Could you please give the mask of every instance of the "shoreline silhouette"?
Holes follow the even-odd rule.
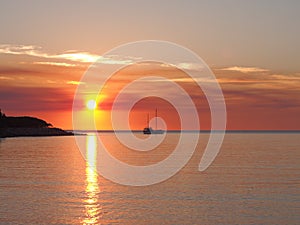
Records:
[[[72,132],[66,131],[60,128],[53,127],[53,125],[41,119],[33,117],[27,116],[21,116],[15,117],[11,116],[7,116],[3,113],[2,113],[0,109],[0,138],[15,137],[22,137],[31,136],[35,137],[42,136],[72,136],[75,134]]]

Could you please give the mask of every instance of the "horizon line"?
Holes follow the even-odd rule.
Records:
[[[300,131],[300,130],[272,130],[268,129],[264,130],[260,129],[261,130],[243,130],[237,129],[239,130],[164,130],[165,132],[170,133],[189,132],[197,132],[201,133],[201,132],[205,133],[216,132],[235,133],[278,133],[299,133]],[[86,129],[78,130],[66,129],[66,131],[81,132],[89,132],[106,133],[123,132],[125,133],[132,132],[134,133],[143,132],[143,130],[84,130]]]

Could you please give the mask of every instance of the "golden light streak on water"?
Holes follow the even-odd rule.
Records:
[[[86,164],[86,188],[85,190],[87,197],[84,201],[86,210],[85,217],[83,221],[83,224],[98,224],[99,222],[100,215],[101,209],[100,205],[98,201],[98,195],[100,191],[98,183],[98,175],[96,171],[97,155],[97,136],[95,135],[88,135],[86,141],[86,149],[87,147],[86,156],[87,161]]]

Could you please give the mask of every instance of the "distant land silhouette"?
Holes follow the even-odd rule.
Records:
[[[41,119],[33,117],[25,116],[15,117],[7,116],[0,110],[0,138],[11,137],[34,136],[60,136],[75,135],[71,132],[69,132],[62,130],[63,129],[53,127],[52,124],[48,123],[45,121]]]

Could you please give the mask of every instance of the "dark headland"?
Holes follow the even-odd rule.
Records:
[[[56,128],[52,126],[52,124],[46,122],[46,121],[36,118],[27,116],[23,116],[17,117],[7,116],[0,111],[0,138],[13,137],[37,136],[68,136],[75,135],[71,132],[65,131],[59,128]]]

